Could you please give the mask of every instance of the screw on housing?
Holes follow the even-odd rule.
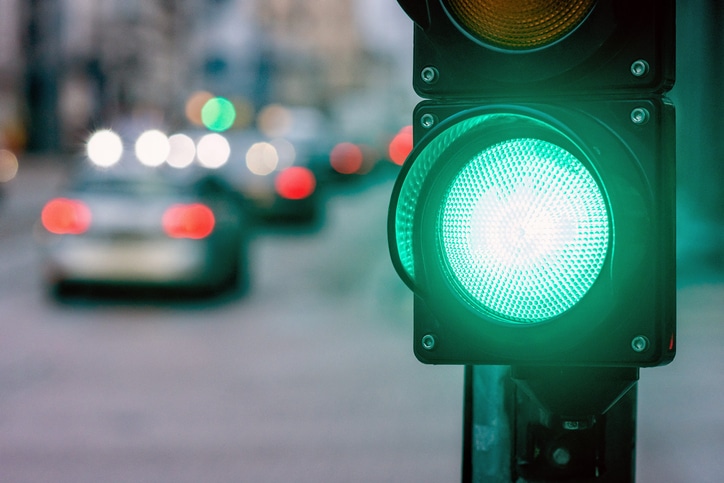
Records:
[[[641,353],[647,350],[650,344],[648,338],[642,335],[640,335],[633,338],[631,344],[632,349],[637,353]]]
[[[637,125],[643,125],[647,123],[650,118],[650,114],[648,110],[644,108],[639,107],[632,110],[630,117],[632,122]]]
[[[427,350],[433,350],[436,344],[436,340],[435,337],[431,334],[427,334],[422,337],[421,342],[423,348]]]
[[[420,117],[420,123],[423,128],[428,129],[432,128],[436,123],[437,119],[435,115],[428,113],[425,114]]]
[[[644,60],[640,59],[633,62],[630,68],[631,73],[636,77],[642,77],[648,74],[650,68],[649,64]]]
[[[423,68],[421,72],[421,78],[426,84],[430,85],[434,84],[438,81],[439,77],[439,72],[436,67],[428,66]]]

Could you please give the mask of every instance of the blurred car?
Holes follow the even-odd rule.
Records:
[[[46,284],[57,293],[76,285],[101,285],[119,287],[170,287],[203,291],[235,287],[244,288],[248,282],[246,246],[248,231],[245,209],[237,194],[221,179],[209,173],[199,176],[189,176],[152,170],[121,174],[99,171],[80,177],[64,192],[46,203],[41,213],[42,249]]]
[[[259,219],[312,221],[320,218],[322,211],[322,184],[329,166],[327,150],[310,141],[284,137],[270,138],[255,130],[223,133],[229,140],[231,152],[229,161],[221,170],[230,183],[248,200],[251,212]]]

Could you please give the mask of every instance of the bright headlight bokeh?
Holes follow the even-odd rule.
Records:
[[[169,148],[169,152],[167,158],[167,164],[172,167],[180,169],[187,167],[192,164],[196,155],[196,147],[194,142],[189,136],[182,134],[174,134],[168,138]]]
[[[246,154],[246,164],[248,168],[252,173],[263,176],[268,175],[274,171],[277,167],[279,162],[279,156],[276,148],[271,143],[265,142],[259,142],[253,144],[248,150]]]
[[[104,129],[95,132],[88,140],[86,146],[86,153],[91,162],[100,167],[109,167],[114,165],[121,159],[123,152],[123,144],[120,136],[113,131],[108,129]]]
[[[217,133],[210,133],[202,137],[197,144],[196,152],[199,163],[206,168],[215,169],[219,168],[228,162],[231,152],[230,144],[225,137]]]
[[[144,165],[152,167],[159,166],[165,162],[170,151],[170,147],[168,137],[160,131],[156,130],[149,130],[142,133],[136,141],[135,146],[135,154],[139,161]]]

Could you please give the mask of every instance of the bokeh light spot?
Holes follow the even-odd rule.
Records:
[[[46,230],[52,233],[62,235],[77,235],[86,232],[90,226],[92,219],[92,215],[90,210],[82,201],[65,198],[55,198],[47,203],[42,210],[41,215],[41,221]]]
[[[89,159],[96,165],[102,167],[109,167],[114,165],[121,159],[123,152],[123,143],[119,135],[113,131],[108,129],[96,131],[89,139],[86,146],[86,152]]]
[[[19,165],[18,160],[14,153],[8,150],[0,149],[0,182],[7,182],[15,178],[17,174]]]
[[[188,136],[184,134],[174,134],[168,138],[169,146],[169,153],[167,159],[167,164],[172,167],[180,169],[184,168],[192,164],[196,154],[196,147],[194,141]]]
[[[275,146],[267,142],[259,142],[253,144],[248,150],[246,154],[246,164],[249,170],[255,174],[264,176],[270,174],[278,167],[279,159],[279,155]]]
[[[136,141],[135,146],[135,153],[138,160],[143,164],[150,167],[154,167],[159,166],[165,162],[170,151],[170,146],[169,141],[166,135],[160,131],[156,130],[149,130],[142,133]]]
[[[406,126],[397,133],[390,142],[388,152],[390,160],[395,164],[402,165],[413,148],[413,139],[412,126]]]
[[[204,126],[213,131],[220,132],[226,131],[233,126],[236,116],[236,111],[232,102],[225,98],[221,97],[213,97],[204,104],[201,110],[201,119]]]
[[[201,114],[202,109],[207,102],[214,97],[210,92],[204,91],[197,91],[192,93],[187,100],[185,107],[185,113],[188,120],[193,124],[197,126],[203,126]]]
[[[270,104],[262,109],[259,113],[257,120],[259,130],[268,137],[274,138],[287,136],[291,130],[293,119],[292,113],[286,108],[278,104]]]
[[[364,159],[364,156],[361,148],[355,144],[348,142],[343,142],[336,145],[332,150],[330,154],[330,162],[333,169],[342,174],[353,174],[358,172],[362,167]]]
[[[312,171],[307,168],[299,166],[293,166],[280,172],[275,179],[275,188],[278,194],[283,197],[288,199],[297,200],[303,199],[309,197],[314,191],[316,187],[316,180]]]
[[[196,152],[199,163],[206,168],[214,169],[219,168],[227,163],[231,153],[230,145],[228,141],[223,135],[216,133],[211,133],[202,137],[198,142]]]

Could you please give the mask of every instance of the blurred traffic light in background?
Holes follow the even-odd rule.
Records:
[[[669,362],[675,354],[675,123],[673,106],[663,95],[674,83],[674,1],[645,0],[520,0],[514,1],[404,0],[398,1],[415,23],[413,87],[425,99],[413,112],[414,147],[402,169],[393,192],[389,216],[389,246],[395,269],[415,294],[414,347],[417,357],[425,363],[589,365],[596,366],[652,366]]]

